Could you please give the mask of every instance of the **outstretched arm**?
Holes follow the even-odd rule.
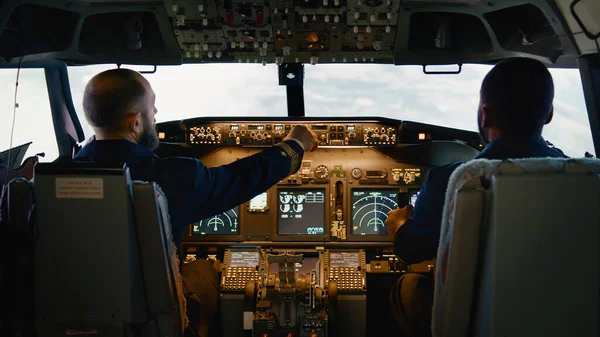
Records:
[[[218,167],[208,168],[200,161],[196,161],[196,175],[193,189],[191,193],[186,199],[183,209],[188,210],[183,212],[190,219],[184,219],[186,223],[197,221],[228,210],[248,200],[265,191],[289,175],[298,171],[301,165],[304,149],[311,150],[316,149],[317,137],[307,127],[296,127],[283,142],[253,155],[230,164]]]

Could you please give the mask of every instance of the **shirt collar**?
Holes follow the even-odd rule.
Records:
[[[116,157],[123,157],[119,159],[126,159],[130,157],[158,157],[150,149],[142,145],[136,144],[124,139],[118,139],[116,140],[93,140],[83,147],[76,156],[76,158],[87,157],[92,157],[100,152],[111,152]]]
[[[519,152],[526,147],[532,147],[540,149],[549,147],[544,138],[539,134],[535,135],[525,136],[503,136],[496,139],[489,143],[485,147],[475,158],[501,159],[514,152]]]

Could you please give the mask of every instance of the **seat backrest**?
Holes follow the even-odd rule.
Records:
[[[138,241],[145,282],[149,311],[156,321],[159,331],[175,330],[177,335],[182,335],[189,322],[186,313],[186,301],[183,289],[183,282],[180,270],[180,259],[177,252],[177,248],[174,243],[168,210],[168,204],[164,193],[159,186],[154,183],[150,183],[135,181],[133,186],[134,215],[136,220]]]
[[[180,305],[176,293],[177,279],[173,273],[169,242],[161,210],[157,201],[157,190],[154,183],[131,183],[127,167],[100,167],[94,164],[37,164],[35,173],[36,219],[38,234],[35,245],[35,303],[38,337],[69,333],[92,333],[96,336],[123,336],[137,330],[143,335],[181,336],[184,328],[180,311],[186,305]]]
[[[598,233],[600,222],[600,159],[557,159],[545,158],[504,161],[482,159],[468,162],[457,169],[449,180],[436,265],[435,295],[432,327],[434,336],[532,336],[598,335]]]
[[[31,336],[33,332],[33,295],[31,290],[33,286],[33,249],[34,236],[33,213],[35,202],[32,182],[22,178],[11,179],[1,191],[0,204],[0,336]]]

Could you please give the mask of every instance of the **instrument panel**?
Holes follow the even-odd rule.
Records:
[[[477,133],[417,123],[381,118],[358,117],[353,119],[312,117],[306,118],[245,117],[241,118],[196,118],[157,124],[157,129],[161,145],[157,152],[159,156],[189,156],[199,158],[208,167],[222,166],[252,155],[283,140],[296,125],[306,125],[314,131],[321,143],[317,151],[305,153],[299,171],[283,179],[268,190],[225,212],[191,224],[190,228],[183,239],[184,244],[225,246],[247,242],[251,244],[268,242],[274,245],[322,243],[331,246],[362,242],[390,244],[384,224],[389,211],[408,204],[415,204],[418,193],[430,167],[474,157],[480,145]]]
[[[222,123],[214,122],[208,123],[204,123],[187,125],[186,141],[191,145],[252,146],[271,146],[281,142],[284,138],[297,124],[293,123],[278,123],[268,122],[246,123]],[[374,123],[341,123],[323,123],[311,124],[310,128],[317,134],[321,146],[395,146],[398,142],[398,130],[397,126]]]
[[[281,142],[296,124],[308,125],[317,135],[321,144],[316,151],[304,153],[299,171],[283,179],[266,191],[225,212],[192,224],[183,239],[182,253],[187,264],[196,259],[209,259],[220,273],[220,297],[221,313],[229,317],[224,329],[224,336],[236,336],[244,329],[267,335],[326,336],[329,324],[343,336],[363,336],[376,333],[363,322],[369,322],[369,312],[378,312],[383,305],[388,305],[389,289],[401,274],[408,272],[432,273],[434,263],[428,260],[421,265],[405,265],[394,255],[393,246],[385,227],[388,212],[408,204],[415,205],[421,187],[430,168],[436,166],[431,159],[437,156],[445,156],[453,161],[464,160],[462,156],[473,158],[478,138],[476,134],[442,128],[383,119],[358,119],[354,120],[314,118],[288,120],[243,118],[238,120],[194,119],[158,126],[159,137],[163,140],[165,155],[197,156],[207,167],[216,167],[234,162]],[[305,312],[306,308],[319,308],[325,297],[338,300],[339,315],[347,322],[358,322],[354,325],[341,324]],[[427,142],[446,141],[436,150],[428,150]],[[246,311],[247,300],[255,298],[253,311]],[[393,322],[393,317],[383,317],[382,321]],[[339,292],[339,296],[327,292],[334,289]]]
[[[338,120],[292,121],[271,120],[259,120],[222,121],[214,120],[191,120],[182,122],[182,128],[185,132],[185,145],[191,149],[207,148],[207,153],[200,158],[207,167],[223,165],[258,152],[261,147],[272,146],[282,141],[296,125],[303,124],[312,129],[320,140],[318,151],[305,153],[300,170],[280,181],[277,185],[228,211],[192,224],[184,242],[207,242],[214,243],[267,241],[272,242],[313,242],[318,241],[331,243],[368,241],[377,242],[389,241],[385,227],[388,212],[415,201],[422,182],[427,173],[428,166],[405,164],[382,153],[377,149],[398,147],[401,136],[401,126],[390,121],[364,120],[348,121]]]
[[[388,212],[415,201],[421,185],[427,173],[428,167],[396,162],[369,148],[328,148],[305,154],[300,170],[282,180],[267,191],[228,211],[193,224],[183,241],[214,244],[232,242],[249,242],[266,241],[275,243],[296,242],[327,242],[332,243],[368,241],[389,242],[385,226]],[[261,149],[233,147],[223,147],[203,158],[203,163],[208,166],[218,166],[255,153]]]

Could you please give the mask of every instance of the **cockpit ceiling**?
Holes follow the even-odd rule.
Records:
[[[75,1],[53,0],[4,0],[0,6],[0,66],[16,65],[22,55],[24,64],[55,60],[65,61],[71,64],[115,63],[161,65],[188,63],[295,63],[369,63],[425,65],[467,63],[491,63],[510,56],[531,56],[557,67],[575,67],[578,55],[598,51],[594,40],[588,38],[569,9],[572,0],[482,0],[257,0],[249,3],[244,0],[173,0],[155,1],[81,0]],[[582,0],[574,8],[587,30],[597,34],[600,29],[600,0]]]

